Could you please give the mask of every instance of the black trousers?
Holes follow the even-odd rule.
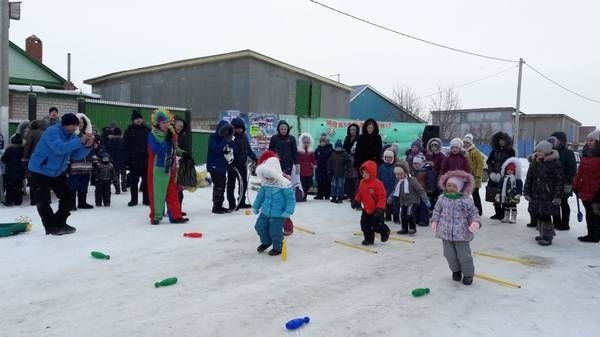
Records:
[[[482,214],[482,204],[479,192],[479,188],[474,188],[473,191],[472,195],[474,203],[477,209],[478,209],[479,215],[480,217]],[[435,205],[433,202],[432,205]]]
[[[110,206],[111,200],[111,180],[106,181],[96,180],[95,191],[95,204],[98,206],[104,205],[105,206]]]
[[[236,183],[239,179],[238,175],[233,168],[228,168],[227,173],[227,198],[230,208],[235,208],[237,199],[235,193],[235,189]],[[248,180],[247,166],[236,167],[240,174],[242,180],[238,188],[238,192],[241,197],[240,202],[245,203]]]
[[[131,202],[138,204],[138,195],[139,191],[138,186],[141,178],[141,183],[140,188],[143,194],[143,204],[149,204],[149,199],[147,189],[147,169],[135,169],[130,171],[127,177],[128,184],[130,187],[131,198]]]
[[[592,206],[593,202],[591,201],[583,201],[583,205],[585,210],[585,217],[587,225],[588,236],[595,240],[600,239],[600,215],[594,213]]]
[[[385,219],[387,221],[392,221],[393,219],[393,222],[398,223],[400,222],[400,207],[398,203],[397,202],[393,202],[390,204],[386,204]]]
[[[213,209],[222,208],[225,196],[226,182],[226,175],[222,175],[215,172],[209,172],[212,180],[213,186],[213,196],[212,194]]]
[[[305,201],[308,194],[309,189],[312,187],[313,181],[313,177],[312,175],[310,176],[304,176],[300,178],[302,187],[304,192],[304,199]]]
[[[21,205],[23,198],[23,179],[8,179],[4,177],[5,192],[6,190],[4,205]]]
[[[37,205],[37,209],[43,224],[47,232],[56,228],[59,228],[65,225],[70,213],[70,199],[73,193],[68,187],[66,174],[63,174],[57,177],[51,177],[31,172],[32,178],[36,192],[39,197]],[[55,193],[59,200],[58,210],[55,213],[50,206],[50,193],[51,189]]]
[[[326,177],[322,177],[317,179],[317,194],[318,198],[319,196],[324,198],[329,199],[329,198],[331,194],[331,178]]]
[[[345,183],[345,193],[346,197],[352,200],[354,199],[356,193],[358,182],[358,178],[346,178]]]
[[[383,216],[378,216],[374,214],[368,215],[363,209],[361,216],[361,220],[360,220],[362,232],[366,241],[373,243],[376,232],[381,234],[384,233],[390,234],[390,229],[384,222]]]
[[[402,229],[404,230],[411,229],[415,229],[416,231],[416,217],[415,213],[417,208],[416,205],[410,205],[406,206],[402,206],[401,208],[401,212],[400,213]]]
[[[497,215],[500,219],[504,218],[505,212],[504,213],[504,208],[501,203],[495,202],[493,203],[495,211],[495,215]]]
[[[560,206],[561,210],[561,214],[557,216],[553,216],[553,221],[555,229],[556,228],[562,228],[566,229],[570,227],[569,225],[570,211],[570,207],[568,203],[568,196],[563,196],[561,199],[561,204]]]

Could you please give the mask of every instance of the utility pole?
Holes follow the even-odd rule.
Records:
[[[514,143],[514,148],[516,157],[519,157],[519,129],[520,107],[521,88],[522,80],[522,71],[524,60],[520,57],[519,62],[518,81],[517,92],[516,105],[514,123],[514,130],[513,135]]]
[[[20,6],[21,2],[15,2],[9,3],[9,0],[0,0],[0,133],[4,138],[6,143],[8,143],[9,137],[9,68],[8,70],[9,28],[11,19],[18,20],[20,19]]]
[[[9,14],[9,0],[0,0],[0,133],[4,138],[6,145],[9,143],[9,110],[8,112],[9,104],[9,91],[8,87],[9,81],[8,67],[9,31],[9,23],[10,19]]]

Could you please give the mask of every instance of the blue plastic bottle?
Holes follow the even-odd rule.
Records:
[[[286,328],[289,330],[294,330],[299,328],[303,325],[309,323],[310,319],[309,317],[305,317],[303,318],[299,318],[291,320],[286,323]]]

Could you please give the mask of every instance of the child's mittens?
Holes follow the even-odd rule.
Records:
[[[477,222],[473,222],[469,225],[468,230],[472,233],[473,233],[480,229],[480,224]]]
[[[431,226],[433,233],[437,233],[437,230],[438,222],[433,222],[432,221]]]

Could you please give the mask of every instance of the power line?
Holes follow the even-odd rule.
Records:
[[[509,71],[512,70],[516,69],[519,65],[515,66],[511,66],[511,67],[495,73],[472,81],[455,86],[427,95],[418,97],[419,100],[425,98],[433,96],[452,89],[457,89],[463,87],[482,81],[499,75]]]
[[[566,91],[572,94],[589,101],[592,102],[600,104],[600,100],[588,97],[578,93],[564,86],[545,75],[539,71],[529,64],[525,63],[527,67],[528,67],[545,79]]]
[[[335,12],[370,25],[405,37],[419,41],[425,43],[438,47],[470,55],[494,60],[498,61],[514,63],[518,63],[518,61],[486,55],[474,52],[464,50],[452,47],[438,43],[430,41],[395,30],[353,15],[348,13],[329,6],[320,2],[313,0],[307,0],[313,3]]]

